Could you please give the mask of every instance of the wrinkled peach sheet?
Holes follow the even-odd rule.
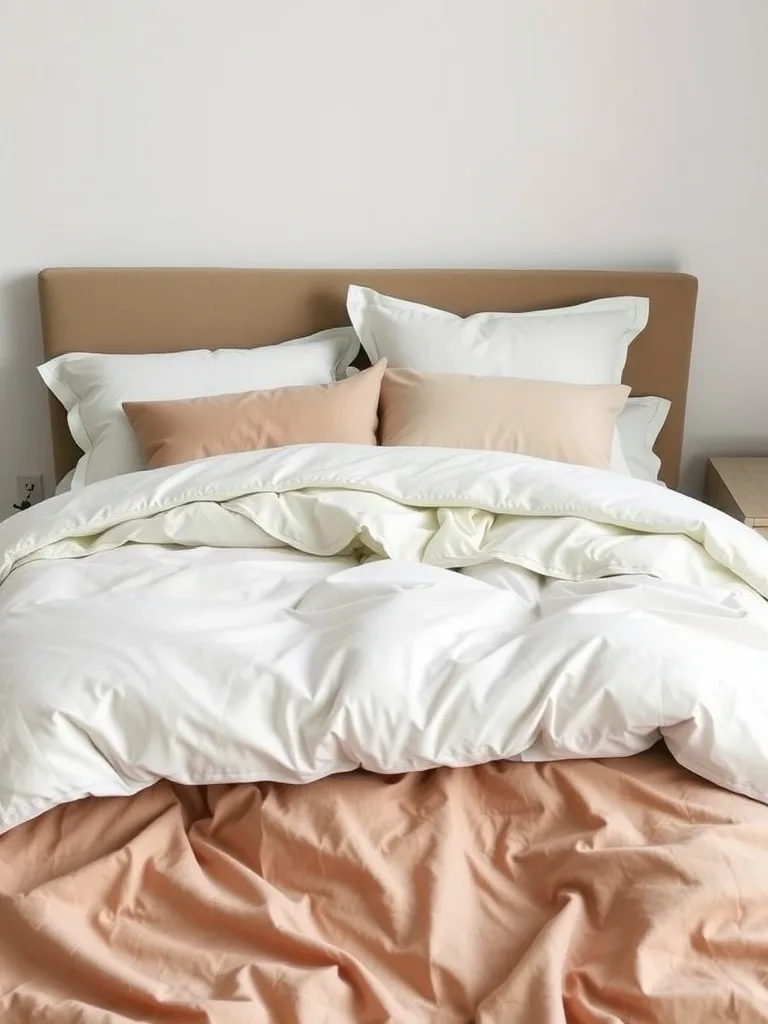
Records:
[[[503,764],[384,778],[358,772],[305,786],[241,785],[186,789],[162,783],[134,798],[90,799],[61,808],[0,838],[0,1021],[5,1022],[220,1022],[224,1024],[371,1021],[507,1024],[768,1021],[768,808],[700,781],[657,750],[630,759],[537,765]]]

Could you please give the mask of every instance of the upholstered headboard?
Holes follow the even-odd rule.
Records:
[[[662,461],[662,480],[674,487],[678,481],[697,289],[697,280],[689,275],[663,272],[519,270],[331,270],[64,268],[42,270],[39,281],[45,357],[76,351],[111,353],[148,353],[202,348],[253,347],[274,343],[347,322],[345,299],[348,284],[354,283],[465,315],[482,310],[515,311],[564,306],[602,297],[631,294],[650,297],[650,318],[647,328],[631,346],[624,379],[636,395],[653,394],[671,399],[672,409],[655,448]],[[73,467],[80,453],[68,433],[65,412],[54,399],[51,405],[51,423],[56,473],[59,478]]]

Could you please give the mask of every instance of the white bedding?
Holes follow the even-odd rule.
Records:
[[[663,738],[680,763],[725,787],[768,801],[768,604],[768,545],[747,528],[685,496],[615,474],[498,453],[314,445],[229,456],[110,480],[52,499],[0,524],[0,831],[85,794],[130,794],[165,776],[186,783],[267,779],[299,783],[358,766],[391,773],[504,758],[545,759],[632,754]]]

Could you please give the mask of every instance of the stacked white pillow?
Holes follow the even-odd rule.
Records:
[[[630,344],[646,328],[650,301],[644,297],[612,297],[558,309],[518,313],[478,313],[465,318],[424,305],[382,295],[369,288],[350,286],[347,305],[350,320],[372,364],[385,357],[390,367],[429,373],[448,373],[512,377],[577,384],[620,384]],[[629,399],[618,421],[613,444],[612,470],[649,480],[657,480],[660,464],[652,449],[669,409],[670,402],[659,397]]]
[[[353,328],[344,326],[280,344],[251,349],[196,350],[162,354],[107,355],[87,353],[69,353],[50,360],[37,368],[45,383],[67,410],[70,433],[84,453],[78,462],[70,485],[73,491],[93,482],[146,468],[143,453],[122,408],[123,402],[156,401],[192,398],[292,386],[326,384],[345,377],[348,367],[359,351],[359,342]]]

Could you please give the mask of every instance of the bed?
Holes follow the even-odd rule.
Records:
[[[676,493],[696,297],[696,279],[675,273],[565,271],[53,269],[39,276],[45,356],[51,361],[69,353],[145,354],[267,347],[348,324],[345,300],[350,283],[456,314],[549,310],[627,295],[649,299],[648,325],[630,347],[623,378],[634,396],[659,396],[672,404],[656,444],[662,484],[530,458],[447,448],[307,444],[205,459],[92,481],[0,526],[0,679],[7,711],[0,732],[0,1012],[3,1021],[418,1022],[682,1022],[768,1019],[768,898],[762,865],[768,846],[768,760],[765,756],[768,556],[747,528]],[[51,427],[57,477],[68,474],[82,458],[61,403],[51,400]],[[563,618],[556,652],[546,616]],[[260,673],[243,668],[243,636]],[[526,647],[508,636],[513,619]]]

